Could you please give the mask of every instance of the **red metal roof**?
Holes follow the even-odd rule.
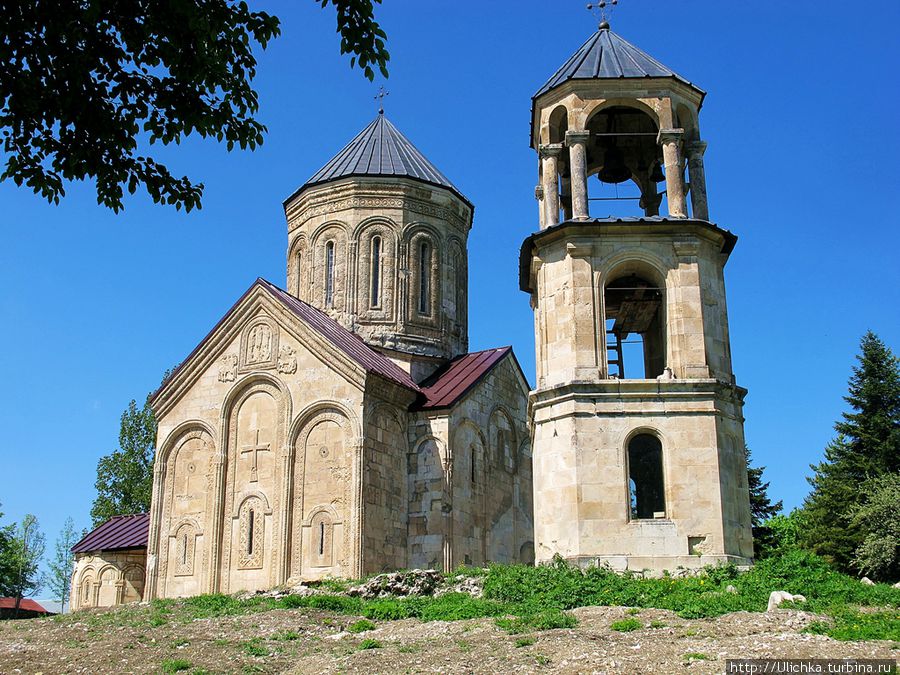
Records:
[[[155,402],[165,388],[226,321],[229,317],[257,287],[263,288],[301,319],[360,365],[368,372],[373,372],[416,392],[420,391],[419,387],[402,368],[371,348],[358,336],[345,328],[325,313],[298,299],[264,279],[258,278],[238,300],[150,398],[151,405]]]
[[[22,598],[19,606],[21,610],[45,613],[51,613],[41,605],[32,599]],[[14,609],[16,600],[15,598],[0,598],[0,609]]]
[[[417,410],[449,407],[462,397],[508,354],[512,353],[512,347],[506,346],[467,354],[457,357],[441,368],[419,386],[426,398],[424,402],[414,406]]]
[[[140,514],[115,516],[92,531],[72,547],[72,553],[80,553],[103,550],[111,550],[146,547],[148,542],[149,528],[149,514]]]
[[[374,372],[400,385],[417,392],[419,388],[407,372],[395,363],[370,347],[357,335],[346,328],[320,310],[300,300],[260,277],[257,282],[283,303],[296,315],[360,365],[368,372]]]

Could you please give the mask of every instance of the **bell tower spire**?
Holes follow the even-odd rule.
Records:
[[[530,295],[535,317],[537,385],[531,396],[535,501],[535,545],[538,562],[557,555],[581,563],[608,563],[618,568],[663,570],[726,561],[749,565],[752,549],[742,410],[745,390],[736,385],[732,369],[723,269],[737,237],[710,222],[699,123],[704,91],[610,29],[605,13],[597,30],[533,96],[531,144],[539,156],[539,228],[521,246],[520,287]],[[611,187],[630,183],[638,197],[603,196]],[[640,216],[624,212],[628,200],[638,201]],[[597,3],[603,13],[613,3]]]

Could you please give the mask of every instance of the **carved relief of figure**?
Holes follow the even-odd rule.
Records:
[[[246,360],[247,364],[263,363],[271,360],[272,352],[272,332],[270,327],[266,324],[261,323],[255,326],[250,330],[247,341],[247,353]]]
[[[221,382],[231,382],[235,380],[237,371],[238,357],[234,354],[225,354],[220,360],[220,364],[218,376],[218,380]]]
[[[297,360],[294,349],[287,345],[283,345],[280,350],[277,367],[278,372],[285,374],[292,374],[296,372],[297,368]]]

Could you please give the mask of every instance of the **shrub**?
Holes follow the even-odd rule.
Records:
[[[326,610],[347,614],[357,614],[361,612],[363,603],[361,599],[337,595],[312,595],[308,596],[294,595],[289,595],[279,599],[278,604],[283,608],[310,608]]]
[[[382,647],[381,643],[378,640],[370,638],[366,638],[359,643],[358,648],[360,650],[378,649]]]
[[[360,633],[373,630],[376,628],[376,625],[371,621],[364,619],[356,622],[348,626],[347,631],[351,633]]]
[[[643,624],[638,620],[633,618],[629,618],[613,622],[610,626],[611,630],[622,632],[629,632],[643,628]]]

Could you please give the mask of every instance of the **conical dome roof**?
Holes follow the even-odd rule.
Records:
[[[467,204],[472,205],[443,173],[432,163],[380,112],[375,119],[305,183],[295,194],[308,187],[350,177],[400,177],[413,179],[450,190]]]
[[[606,24],[602,24],[600,29],[589,38],[549,79],[534,96],[534,99],[569,80],[576,79],[666,78],[675,78],[702,93],[704,92],[645,52],[610,30]]]

